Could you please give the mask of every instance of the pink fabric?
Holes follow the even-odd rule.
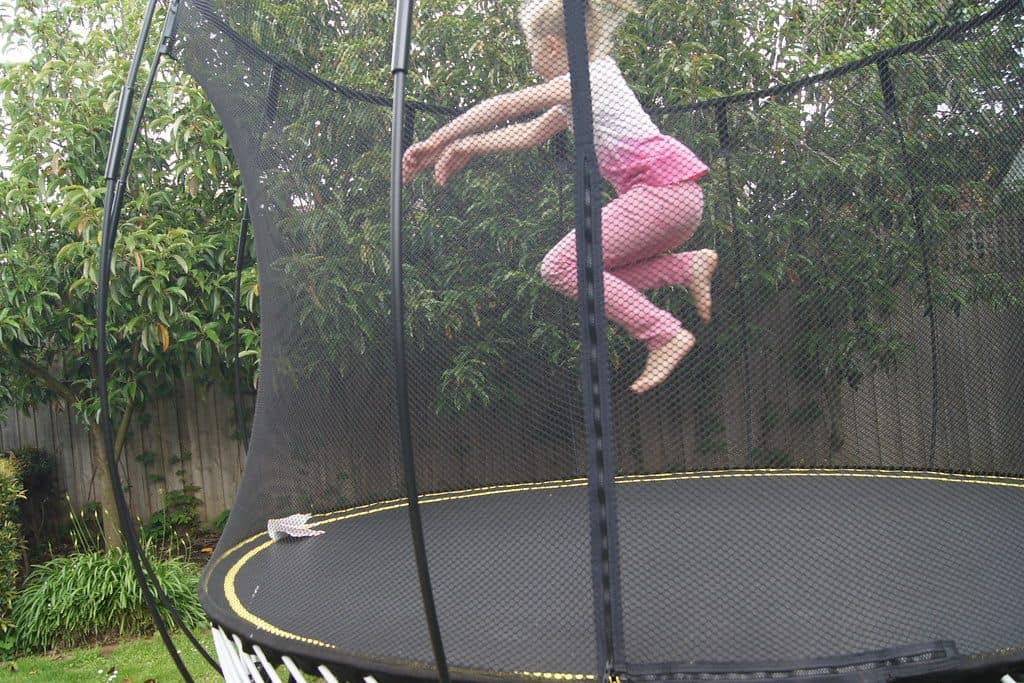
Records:
[[[597,149],[601,174],[615,187],[618,194],[622,195],[637,185],[661,187],[699,179],[708,173],[709,169],[691,150],[678,140],[666,135],[659,135],[639,140],[623,140],[612,150]]]
[[[629,334],[652,349],[667,343],[684,328],[673,315],[650,302],[640,291],[675,285],[688,285],[692,278],[693,252],[666,254],[687,241],[699,225],[703,210],[703,193],[697,182],[683,182],[678,184],[661,186],[637,185],[604,207],[602,213],[602,238],[606,313],[609,319],[626,329]],[[578,295],[575,232],[570,232],[546,256],[541,266],[541,275],[548,284],[568,297],[574,298]]]

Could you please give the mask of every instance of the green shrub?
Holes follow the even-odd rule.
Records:
[[[153,514],[144,527],[145,536],[163,544],[170,542],[177,538],[192,535],[198,532],[200,523],[199,510],[202,501],[194,495],[201,489],[195,486],[187,486],[180,490],[168,490],[163,495],[164,507]]]
[[[230,513],[230,509],[225,509],[210,522],[210,527],[216,532],[223,533],[228,521]]]
[[[20,483],[13,462],[7,459],[0,459],[0,640],[9,640],[7,637],[15,622],[12,618],[12,608],[16,598],[17,580],[20,573],[24,545],[19,526],[19,501],[24,498],[24,491]]]
[[[24,447],[0,454],[0,458],[14,465],[25,495],[19,503],[21,534],[26,544],[29,562],[37,562],[49,558],[51,549],[55,546],[60,546],[66,531],[66,513],[69,508],[58,493],[56,459],[52,453],[35,447]]]
[[[74,646],[102,637],[142,635],[151,631],[152,622],[127,553],[119,548],[106,552],[85,552],[56,558],[36,567],[26,581],[13,606],[17,650],[24,652]],[[189,629],[200,626],[205,620],[198,598],[199,570],[194,564],[171,558],[151,561],[159,582]],[[161,605],[161,612],[167,617],[166,611]]]
[[[56,460],[53,454],[45,450],[33,447],[22,447],[3,454],[3,457],[16,461],[18,475],[25,489],[30,492],[43,491],[49,491],[55,485],[56,469]]]

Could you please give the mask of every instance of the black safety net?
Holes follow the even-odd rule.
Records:
[[[981,669],[1024,659],[1024,253],[1024,19],[1019,2],[756,2],[426,0],[414,9],[405,138],[401,276],[404,350],[395,348],[389,202],[392,120],[390,57],[394,9],[389,2],[184,0],[173,55],[202,86],[223,121],[244,180],[258,259],[261,342],[257,405],[242,486],[201,588],[210,617],[245,642],[353,672],[434,677],[438,644],[457,679],[818,680],[859,672],[868,678]],[[403,471],[398,382],[408,388],[408,425],[431,591],[425,612]]]

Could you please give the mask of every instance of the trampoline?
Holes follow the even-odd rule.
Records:
[[[625,646],[643,662],[671,656],[679,680],[766,679],[888,670],[887,675],[910,675],[988,660],[1019,658],[1024,644],[1024,577],[1017,562],[1024,540],[1017,531],[1024,522],[1024,481],[920,472],[833,470],[739,470],[706,473],[632,476],[618,480],[621,518],[653,522],[620,527]],[[430,562],[438,610],[450,619],[448,658],[454,677],[479,680],[501,673],[548,680],[593,680],[594,645],[587,549],[586,481],[568,480],[450,492],[421,498],[427,546],[445,546],[459,539],[465,552]],[[311,542],[274,543],[262,533],[221,552],[204,578],[204,591],[224,593],[227,608],[211,617],[260,631],[268,647],[329,659],[343,665],[407,676],[429,676],[430,648],[418,599],[414,558],[405,538],[405,502],[399,499],[316,516],[312,525],[327,532]],[[336,620],[312,628],[307,616],[325,603],[339,606]],[[502,575],[501,592],[494,596],[478,577]],[[642,666],[619,672],[629,680],[643,680],[654,671]],[[552,528],[552,520],[576,519],[575,525]],[[991,528],[992,515],[1003,515],[1004,524]],[[574,572],[551,571],[558,566],[576,567]],[[743,664],[723,666],[728,657]]]
[[[327,680],[556,681],[1010,681],[1024,666],[1024,183],[1019,147],[1024,139],[1024,19],[1019,1],[956,4],[944,10],[914,2],[884,27],[822,2],[761,22],[769,3],[722,3],[697,16],[680,2],[603,0],[456,2],[173,0],[141,100],[144,104],[162,56],[172,58],[211,101],[237,162],[246,204],[236,277],[256,258],[260,340],[257,395],[242,484],[199,587],[226,680],[277,681],[276,666]],[[143,105],[128,136],[129,103],[156,3],[152,0],[118,116],[109,168],[100,282],[100,366],[104,359],[105,297],[118,221]],[[481,153],[451,177],[429,173],[464,152],[457,142]],[[456,139],[421,169],[414,160],[453,129]],[[747,43],[776,51],[771,76],[746,70],[763,55]],[[227,198],[234,180],[202,177]],[[380,92],[389,47],[393,93]]]

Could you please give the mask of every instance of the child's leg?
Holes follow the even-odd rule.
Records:
[[[676,186],[655,188],[643,186],[637,187],[612,201],[602,210],[602,241],[605,269],[605,301],[608,318],[623,327],[633,337],[643,342],[652,350],[667,344],[682,332],[682,325],[674,316],[651,303],[638,289],[616,275],[622,267],[648,260],[678,246],[691,236],[699,223],[703,205],[701,190],[695,182]],[[541,268],[541,274],[552,287],[573,298],[577,297],[575,235],[570,233],[546,256]],[[634,270],[633,275],[647,272]]]
[[[641,292],[606,270],[604,274],[605,306],[607,318],[623,327],[634,338],[643,342],[650,348],[666,343],[682,330],[682,325],[674,316],[651,303]],[[541,275],[550,286],[573,300],[578,297],[575,234],[570,232],[546,256],[541,267]]]
[[[693,280],[693,265],[696,252],[678,252],[676,253],[662,254],[643,261],[612,269],[613,273],[632,287],[642,291],[649,291],[672,286],[687,286]]]
[[[710,321],[711,313],[711,283],[718,261],[717,253],[712,250],[705,249],[697,251],[663,254],[641,262],[615,269],[613,274],[631,286],[641,291],[648,291],[670,286],[685,286],[690,292],[695,304],[699,317],[706,323]]]
[[[619,197],[604,208],[602,214],[602,243],[604,258],[605,307],[608,318],[623,327],[632,337],[645,343],[650,351],[644,371],[630,388],[638,394],[662,383],[695,345],[695,339],[674,316],[651,303],[640,291],[616,275],[616,269],[650,259],[678,246],[691,236],[699,223],[703,205],[701,189],[694,182],[683,185],[662,188],[638,187]],[[575,236],[571,232],[546,256],[541,268],[542,277],[553,287],[573,298],[577,297]]]

